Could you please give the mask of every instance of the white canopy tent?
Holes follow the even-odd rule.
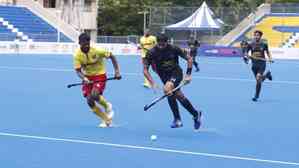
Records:
[[[195,11],[192,15],[185,19],[175,24],[170,25],[165,27],[166,29],[171,30],[205,30],[220,29],[220,28],[223,23],[220,19],[213,19],[213,16],[214,14],[207,5],[204,1],[200,8]]]

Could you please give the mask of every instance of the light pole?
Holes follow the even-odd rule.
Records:
[[[145,10],[137,13],[139,14],[143,14],[143,33],[145,33],[146,29],[146,17],[149,12]]]

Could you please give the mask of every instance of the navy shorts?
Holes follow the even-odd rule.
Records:
[[[266,67],[266,62],[261,60],[256,60],[252,62],[252,71],[255,77],[258,73],[259,73],[263,75],[265,71]]]
[[[174,83],[174,87],[176,87],[180,84],[183,79],[183,73],[181,69],[175,69],[175,70],[167,72],[164,72],[160,74],[159,75],[160,78],[164,84],[168,81],[170,81]]]

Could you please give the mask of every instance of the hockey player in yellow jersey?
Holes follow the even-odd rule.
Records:
[[[140,39],[140,45],[142,61],[144,60],[142,59],[146,57],[146,53],[152,48],[156,45],[157,41],[156,42],[156,37],[150,34],[150,30],[148,29],[146,30],[145,30],[144,34]],[[144,80],[143,86],[149,88],[151,88],[151,86],[147,79],[145,77]],[[143,65],[143,62],[142,63]]]

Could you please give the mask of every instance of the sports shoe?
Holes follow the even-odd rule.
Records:
[[[181,121],[182,120],[176,119],[172,122],[171,127],[172,128],[179,128],[183,126],[183,125]]]
[[[267,71],[266,75],[264,76],[271,81],[272,81],[273,77],[272,79],[272,75],[270,71]]]
[[[111,103],[107,103],[108,105],[108,106],[105,110],[105,112],[110,120],[111,119],[112,119],[114,115],[114,112],[112,108],[112,104]]]
[[[257,99],[259,98],[255,97],[251,99],[253,100],[251,101],[257,102],[259,100]]]
[[[103,128],[105,128],[109,126],[105,123],[107,122],[103,122],[99,124],[98,127]]]
[[[103,122],[99,124],[98,127],[103,128],[111,127],[112,125],[112,120],[107,121],[105,122],[106,121],[101,121]]]
[[[200,111],[197,117],[193,118],[194,122],[194,129],[197,130],[200,128],[201,124],[201,122],[202,112]]]

